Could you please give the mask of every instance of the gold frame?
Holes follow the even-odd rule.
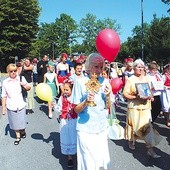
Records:
[[[99,90],[101,86],[101,85],[97,79],[97,76],[94,72],[91,76],[91,80],[90,78],[86,84],[85,83],[87,91],[90,92],[94,93],[99,92]],[[97,106],[95,105],[97,104],[93,101],[87,101],[87,105],[91,107]]]

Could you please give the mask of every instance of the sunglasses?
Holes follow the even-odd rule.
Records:
[[[13,70],[11,71],[10,72],[10,73],[17,72],[17,70]]]

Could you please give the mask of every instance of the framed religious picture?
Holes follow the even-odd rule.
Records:
[[[135,84],[137,91],[137,92],[141,99],[142,98],[146,98],[152,95],[150,88],[148,83],[137,83]]]

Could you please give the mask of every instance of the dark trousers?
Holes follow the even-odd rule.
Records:
[[[160,96],[154,96],[154,101],[151,102],[152,109],[151,110],[152,122],[154,122],[159,114],[160,114],[162,108],[161,103]]]

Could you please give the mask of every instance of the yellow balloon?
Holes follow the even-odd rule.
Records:
[[[36,88],[36,94],[41,100],[48,101],[52,101],[52,92],[51,88],[48,84],[44,83],[41,83],[37,85]]]

